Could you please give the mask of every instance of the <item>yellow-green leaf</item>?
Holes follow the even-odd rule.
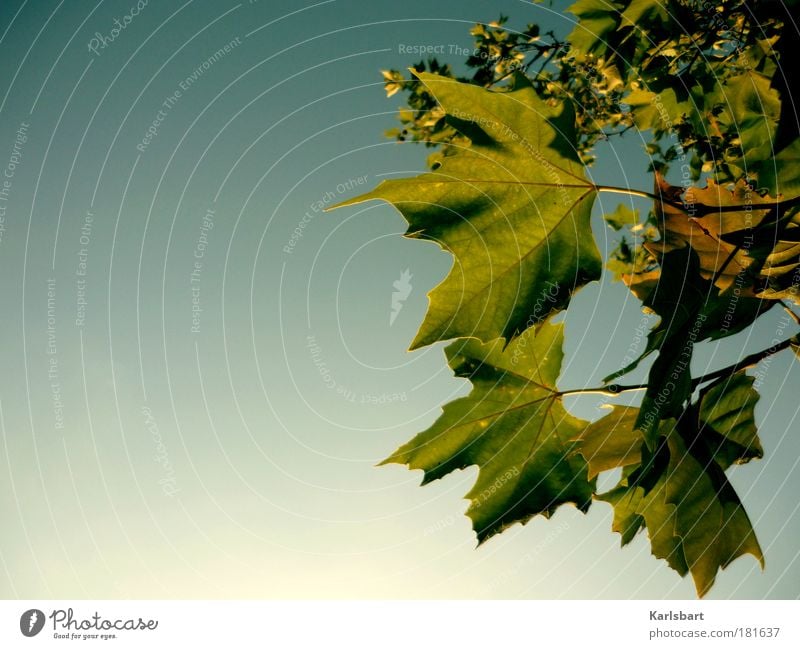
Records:
[[[702,437],[718,464],[725,470],[731,465],[745,463],[754,458],[762,458],[764,453],[757,432],[755,421],[755,407],[760,395],[753,387],[755,379],[741,371],[721,379],[704,390],[700,400],[699,418],[703,424]]]
[[[627,226],[635,226],[639,221],[639,211],[636,209],[632,209],[622,202],[617,207],[615,211],[604,215],[604,219],[613,229],[618,231]]]
[[[610,413],[589,425],[575,439],[577,452],[587,461],[589,478],[593,478],[601,472],[619,467],[638,464],[641,460],[642,436],[641,431],[636,430],[635,424],[639,408],[613,406]]]
[[[667,449],[661,449],[669,454],[667,466],[649,491],[627,478],[616,488],[597,497],[611,504],[615,510],[613,529],[622,535],[623,545],[631,540],[638,531],[646,527],[654,556],[665,559],[681,576],[691,572],[698,593],[702,598],[713,585],[718,571],[740,556],[751,554],[763,565],[763,555],[748,517],[738,497],[719,466],[698,444],[688,445],[676,429],[668,430],[672,422],[665,422],[662,432],[667,428]]]
[[[392,454],[384,463],[400,463],[425,472],[423,484],[472,465],[479,466],[478,480],[467,496],[471,501],[468,513],[480,542],[516,522],[524,522],[538,513],[548,518],[561,504],[570,503],[585,511],[591,502],[593,483],[587,477],[586,463],[572,452],[572,440],[586,424],[565,411],[556,384],[562,360],[563,325],[545,324],[529,330],[506,348],[500,339],[486,345],[474,340],[453,342],[447,349],[448,359],[457,376],[468,378],[474,387],[469,395],[446,405],[440,418],[430,427]]]
[[[430,307],[411,348],[458,337],[474,337],[487,342],[501,337],[508,341],[567,305],[574,290],[599,277],[602,263],[590,228],[590,212],[597,188],[586,179],[576,151],[573,113],[567,104],[551,105],[541,100],[530,86],[521,83],[511,92],[495,92],[433,74],[421,73],[417,75],[441,105],[449,123],[470,140],[468,146],[454,147],[433,172],[412,178],[384,181],[373,191],[338,205],[350,205],[377,198],[395,205],[410,224],[406,236],[432,240],[454,255],[456,261],[446,279],[430,293]]]

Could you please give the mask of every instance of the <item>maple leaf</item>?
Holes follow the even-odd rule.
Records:
[[[449,363],[457,375],[469,379],[474,387],[469,395],[445,405],[443,413],[432,426],[393,453],[384,463],[397,463],[425,471],[423,485],[455,470],[477,465],[479,469],[477,481],[467,496],[472,502],[467,512],[480,542],[516,522],[524,522],[538,513],[548,518],[561,504],[570,503],[585,511],[589,507],[594,484],[588,479],[585,461],[574,453],[571,441],[587,423],[568,414],[564,408],[556,384],[562,361],[563,325],[544,324],[525,333],[504,349],[502,339],[484,345],[476,340],[456,341],[446,348]]]
[[[703,390],[699,402],[698,417],[702,427],[700,436],[717,463],[725,470],[734,464],[744,464],[755,458],[762,458],[764,453],[758,436],[755,421],[755,406],[759,399],[759,394],[754,388],[755,379],[741,370],[730,377],[719,380]]]
[[[735,491],[718,465],[695,452],[678,434],[672,434],[667,438],[668,464],[654,486],[649,491],[635,484],[628,477],[618,488],[597,497],[615,506],[613,530],[621,534],[624,546],[642,529],[648,529],[653,555],[664,560],[682,576],[691,572],[699,597],[705,596],[713,585],[719,569],[723,569],[740,556],[751,554],[763,565],[763,555],[748,517]]]
[[[788,298],[800,303],[797,287],[800,281],[800,212],[793,206],[778,208],[775,198],[755,192],[743,179],[730,188],[722,186],[709,179],[705,188],[690,187],[686,189],[670,185],[657,172],[655,180],[657,193],[662,199],[655,201],[656,223],[661,236],[659,240],[645,242],[644,247],[660,261],[670,252],[688,247],[697,254],[699,275],[717,287],[721,296],[735,294],[736,299],[778,300]],[[644,278],[633,274],[622,277],[629,286],[645,299],[641,291],[642,286],[652,287],[652,277],[643,285]]]
[[[754,379],[742,371],[711,384],[679,423],[670,418],[659,425],[660,443],[649,465],[641,465],[644,436],[635,424],[639,417],[638,407],[613,407],[610,414],[589,425],[574,439],[576,452],[586,459],[590,478],[609,469],[624,467],[623,478],[617,487],[595,497],[614,506],[613,530],[620,533],[624,546],[645,528],[648,532],[653,555],[664,560],[682,576],[691,573],[700,596],[705,595],[714,583],[717,572],[743,554],[752,554],[763,564],[763,555],[748,517],[735,491],[725,476],[724,470],[735,463],[742,463],[763,455],[754,420],[754,408],[759,396],[753,388]]]
[[[656,223],[661,235],[661,240],[644,244],[659,259],[668,252],[688,246],[697,253],[700,274],[704,279],[713,281],[723,292],[733,286],[738,276],[748,269],[754,262],[745,245],[732,243],[726,239],[734,233],[753,231],[764,222],[771,212],[769,205],[774,203],[773,199],[759,195],[741,180],[731,189],[716,184],[712,179],[708,179],[706,188],[690,187],[686,189],[670,185],[660,174],[655,173],[656,193],[663,199],[655,202]],[[754,297],[757,291],[751,286],[740,286],[741,295]],[[740,211],[718,211],[713,208],[742,206]],[[671,203],[683,203],[683,208],[677,207]],[[769,207],[758,209],[765,204]]]
[[[590,227],[590,213],[597,189],[585,176],[577,154],[572,109],[566,104],[551,105],[538,97],[532,87],[520,79],[513,91],[491,91],[430,73],[416,73],[420,81],[435,96],[453,127],[469,139],[468,146],[452,146],[433,171],[413,178],[385,180],[375,190],[335,206],[351,205],[378,198],[394,205],[410,223],[406,236],[431,240],[453,254],[456,260],[446,279],[429,294],[430,306],[411,348],[458,337],[474,337],[486,342],[502,337],[507,341],[556,312],[566,307],[574,290],[600,277],[601,261]]]
[[[645,309],[662,317],[649,335],[645,350],[638,359],[603,380],[608,382],[632,370],[653,351],[660,353],[650,371],[648,386],[642,405],[639,423],[649,444],[654,442],[659,421],[676,415],[691,393],[689,365],[694,343],[708,338],[717,339],[739,333],[775,304],[773,300],[788,296],[797,299],[794,272],[800,257],[800,242],[792,243],[800,228],[794,229],[793,220],[782,229],[783,239],[774,241],[774,201],[753,191],[742,181],[730,190],[709,180],[706,188],[671,186],[656,172],[655,222],[660,236],[657,240],[650,238],[641,246],[658,265],[654,267],[615,260],[617,274],[643,303]],[[763,288],[770,272],[775,287],[779,278],[785,290]]]

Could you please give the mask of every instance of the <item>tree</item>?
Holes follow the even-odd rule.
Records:
[[[763,562],[763,555],[743,505],[725,475],[730,466],[764,456],[753,415],[760,394],[747,370],[768,356],[800,345],[797,335],[704,376],[692,376],[690,363],[695,345],[740,333],[769,309],[782,308],[796,325],[800,268],[800,136],[791,90],[796,84],[794,66],[785,64],[798,39],[789,13],[798,1],[578,0],[569,10],[578,18],[574,29],[564,40],[531,24],[520,32],[506,28],[507,17],[472,28],[475,49],[465,62],[472,75],[459,76],[435,59],[418,62],[407,76],[396,70],[383,71],[388,96],[405,91],[407,103],[389,137],[420,142],[437,150],[429,157],[430,171],[414,178],[385,181],[371,192],[340,205],[380,198],[394,205],[410,223],[406,236],[435,241],[456,260],[447,278],[430,293],[430,306],[411,348],[452,339],[445,352],[455,375],[471,380],[471,394],[446,405],[439,420],[384,460],[424,470],[424,483],[473,464],[480,468],[468,512],[480,542],[510,525],[553,512],[566,502],[586,511],[595,499],[611,504],[623,545],[646,529],[653,553],[682,575],[691,574],[700,597],[709,591],[719,570],[746,553]],[[589,225],[594,199],[601,191],[651,198],[654,208],[643,217],[623,204],[604,219],[621,237],[604,266],[661,320],[650,332],[643,355],[593,388],[558,390],[564,328],[550,320],[568,307],[575,291],[600,277],[604,265]],[[653,189],[594,185],[583,168],[595,162],[594,145],[634,129],[648,133]],[[616,406],[592,424],[572,416],[562,405],[564,395],[591,391],[614,395],[635,390],[643,394],[638,407]],[[631,385],[616,382],[648,356],[654,356],[646,384]],[[622,469],[619,485],[598,494],[596,475],[617,467]],[[671,167],[681,171],[682,184],[674,187],[666,179]]]

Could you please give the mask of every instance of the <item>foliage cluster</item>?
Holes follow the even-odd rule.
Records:
[[[472,382],[472,393],[445,406],[440,419],[385,460],[424,470],[425,483],[472,464],[480,468],[468,512],[480,542],[509,526],[539,514],[548,517],[565,502],[587,511],[594,499],[610,503],[624,545],[645,529],[654,554],[682,575],[691,574],[701,597],[709,591],[719,570],[744,553],[764,559],[750,521],[725,471],[764,455],[754,418],[759,386],[747,370],[774,353],[799,346],[795,335],[704,376],[691,375],[694,346],[740,333],[771,308],[784,309],[794,325],[800,278],[800,141],[793,95],[797,73],[789,58],[799,42],[790,14],[798,0],[578,0],[569,10],[576,18],[574,29],[564,38],[533,24],[515,32],[504,18],[472,28],[475,48],[464,63],[465,75],[434,59],[417,62],[408,75],[396,70],[383,71],[387,94],[406,93],[399,126],[386,135],[435,147],[427,174],[388,181],[345,205],[378,198],[396,206],[410,224],[406,236],[434,241],[455,257],[447,278],[430,293],[430,306],[412,348],[448,340],[447,359],[455,374]],[[552,323],[553,316],[568,308],[574,292],[600,277],[604,264],[589,227],[593,202],[600,191],[650,197],[653,209],[643,216],[624,204],[604,218],[621,237],[604,266],[640,299],[644,309],[659,316],[640,358],[607,378],[601,387],[557,388],[562,359],[563,325]],[[587,179],[585,167],[595,162],[595,145],[633,129],[646,134],[653,189],[599,186]],[[562,404],[565,395],[593,391],[611,395],[642,391],[640,406],[616,406],[592,424],[572,416]],[[645,385],[626,385],[615,382],[649,356],[654,357]],[[618,486],[598,494],[596,475],[621,467]],[[666,181],[671,169],[683,179],[676,187]]]

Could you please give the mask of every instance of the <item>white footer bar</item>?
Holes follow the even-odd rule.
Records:
[[[718,646],[786,648],[800,648],[800,601],[294,601],[52,601],[0,601],[0,647],[175,647],[223,646],[232,649],[251,647],[309,648],[332,647],[381,649],[442,647],[460,649],[501,647],[532,648],[553,646],[630,647]]]

